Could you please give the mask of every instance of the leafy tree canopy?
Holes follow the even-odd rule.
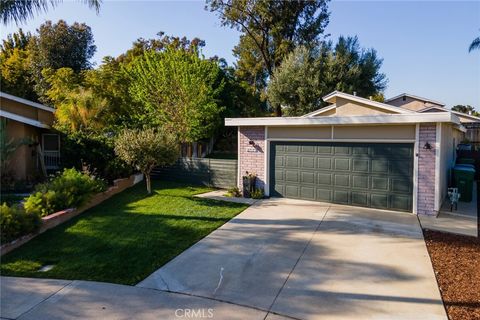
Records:
[[[28,45],[32,37],[31,33],[25,33],[20,28],[18,32],[8,35],[7,39],[3,40],[0,49],[0,59],[1,71],[0,84],[2,91],[31,100],[37,100],[38,98],[33,88],[33,82],[31,77],[30,56],[28,49]]]
[[[292,53],[288,55],[279,68],[276,69],[268,86],[268,97],[272,104],[282,106],[285,114],[291,116],[299,116],[325,106],[322,97],[335,90],[351,93],[355,92],[363,97],[374,96],[378,99],[382,99],[381,93],[386,85],[386,79],[384,74],[380,72],[382,60],[378,58],[375,49],[361,49],[357,37],[340,37],[335,45],[331,42],[324,43],[314,48],[310,48],[303,46],[296,48]]]
[[[207,7],[210,11],[218,13],[223,25],[235,28],[243,33],[240,38],[240,43],[234,48],[234,53],[238,60],[238,74],[247,81],[259,91],[265,87],[268,77],[272,76],[274,71],[281,63],[284,57],[298,45],[309,45],[314,46],[321,41],[320,37],[323,33],[329,21],[329,14],[327,8],[327,0],[295,0],[291,1],[273,0],[207,0]],[[281,108],[276,106],[276,114],[281,116]]]
[[[142,110],[135,112],[138,122],[156,126],[161,126],[172,132],[176,132],[181,142],[191,142],[210,137],[221,124],[221,114],[225,107],[220,105],[219,97],[225,84],[221,76],[221,70],[217,62],[205,59],[196,51],[191,52],[169,48],[165,51],[161,52],[150,50],[130,64],[126,70],[132,78],[130,91],[134,98],[142,104]]]

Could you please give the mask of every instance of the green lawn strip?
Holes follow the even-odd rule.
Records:
[[[193,195],[212,190],[202,186],[190,186],[173,182],[153,181],[153,195],[147,197],[144,184],[140,184],[115,196],[66,223],[50,230],[40,235],[25,245],[2,257],[1,266],[1,274],[7,276],[17,276],[101,281],[134,285],[170,260],[245,209],[246,205],[193,197]],[[54,264],[54,268],[46,272],[38,272],[39,267]]]

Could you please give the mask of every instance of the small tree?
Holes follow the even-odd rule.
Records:
[[[178,143],[174,136],[162,130],[147,129],[143,130],[134,130],[126,129],[120,133],[115,142],[115,153],[124,161],[140,170],[145,176],[148,195],[151,194],[151,180],[150,176],[152,169],[156,166],[160,166],[173,164],[176,160],[178,156]]]

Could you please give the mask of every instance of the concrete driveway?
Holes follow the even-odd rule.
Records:
[[[283,199],[271,199],[257,203],[158,270],[137,286],[163,290],[212,299],[267,311],[267,319],[280,319],[284,316],[303,319],[447,319],[417,217],[410,214],[342,206],[314,202]]]

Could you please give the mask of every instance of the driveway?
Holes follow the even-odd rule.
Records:
[[[410,214],[333,205],[322,203],[284,199],[271,199],[256,203],[235,218],[171,261],[140,283],[139,287],[163,290],[225,302],[269,312],[266,319],[280,319],[284,316],[303,319],[447,319],[417,217]]]

